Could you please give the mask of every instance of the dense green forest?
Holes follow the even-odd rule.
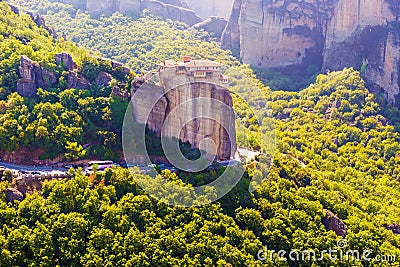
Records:
[[[43,159],[54,158],[63,153],[68,157],[72,159],[78,156],[90,155],[94,156],[106,154],[108,158],[119,160],[115,148],[118,144],[122,121],[127,104],[122,100],[111,95],[111,86],[105,87],[100,87],[94,84],[87,90],[80,90],[72,88],[66,90],[68,73],[60,65],[56,65],[54,57],[57,53],[66,52],[70,53],[77,64],[80,71],[92,82],[101,71],[107,71],[117,77],[114,83],[121,82],[128,82],[132,77],[127,76],[118,69],[112,69],[110,62],[97,62],[96,57],[84,49],[62,39],[54,40],[46,30],[37,26],[28,15],[16,16],[5,3],[1,2],[0,33],[0,122],[0,150],[14,151],[24,147],[44,148]],[[36,99],[23,98],[16,93],[20,61],[22,54],[37,62],[47,70],[54,73],[58,82],[48,90],[38,89]],[[83,151],[82,144],[96,142],[87,152]]]
[[[336,243],[340,238],[332,231],[327,231],[322,222],[326,215],[324,208],[331,211],[346,223],[348,248],[354,250],[372,250],[371,259],[378,255],[400,255],[400,237],[385,227],[389,224],[400,223],[400,137],[396,120],[398,110],[379,105],[382,101],[367,90],[359,72],[349,69],[318,76],[313,84],[299,92],[272,91],[258,81],[249,66],[242,65],[227,52],[219,49],[216,43],[210,42],[207,34],[188,29],[182,24],[161,21],[146,14],[137,20],[126,18],[119,14],[97,20],[84,13],[77,13],[70,7],[45,1],[29,1],[33,10],[47,13],[48,24],[64,30],[72,40],[126,63],[138,73],[151,69],[163,58],[178,58],[184,54],[221,61],[230,67],[225,73],[231,77],[232,91],[237,93],[249,103],[258,103],[259,113],[271,113],[276,130],[276,151],[271,169],[256,161],[246,166],[246,173],[234,190],[216,203],[201,207],[186,208],[169,206],[148,196],[137,185],[138,178],[153,184],[160,176],[154,179],[119,168],[96,173],[88,178],[76,172],[70,180],[45,182],[41,191],[29,196],[21,202],[6,203],[4,193],[0,194],[0,266],[399,266],[398,262],[366,261],[335,261],[326,256],[320,261],[280,261],[276,255],[263,261],[257,259],[258,252],[266,246],[271,250],[302,250],[314,249],[319,252],[331,248],[337,250]],[[0,29],[2,33],[0,63],[2,98],[0,102],[1,142],[8,150],[23,145],[28,146],[46,144],[49,149],[60,140],[60,151],[77,144],[100,138],[105,142],[99,147],[113,154],[118,141],[118,117],[111,118],[109,128],[105,126],[108,119],[121,113],[124,103],[112,104],[117,100],[101,89],[84,91],[59,87],[40,91],[37,101],[23,98],[14,91],[20,55],[25,54],[62,75],[54,64],[54,53],[69,51],[83,72],[86,66],[94,66],[96,71],[107,67],[92,58],[86,50],[63,40],[53,40],[46,31],[36,26],[27,15],[16,16],[5,3],[1,3]],[[258,126],[251,111],[239,98],[235,98],[235,108],[241,122],[253,135],[249,144],[254,148],[260,148],[258,132],[269,130]],[[190,188],[216,176],[218,172],[191,174],[164,172],[160,174],[172,183],[183,184]],[[65,135],[43,136],[36,132],[28,140],[28,129],[56,132],[59,125],[66,125]],[[254,194],[247,191],[250,181],[267,177]],[[0,192],[11,186],[9,181],[1,181]],[[182,197],[179,191],[169,195],[171,199]],[[31,40],[25,46],[20,39]],[[97,37],[91,46],[86,43]]]
[[[153,179],[121,169],[113,169],[87,178],[78,173],[69,181],[46,182],[42,191],[12,205],[1,202],[2,241],[0,261],[2,266],[99,266],[356,266],[398,266],[394,263],[374,261],[333,261],[327,257],[317,262],[280,261],[276,256],[272,260],[258,261],[257,252],[265,246],[272,250],[298,250],[315,249],[319,251],[335,247],[338,238],[335,233],[324,228],[322,220],[325,216],[323,209],[329,209],[340,217],[347,226],[347,240],[349,248],[362,251],[366,249],[373,251],[372,258],[376,255],[400,255],[399,237],[384,228],[388,224],[398,222],[400,208],[399,157],[399,136],[385,118],[376,113],[377,106],[373,96],[366,89],[358,72],[350,69],[320,76],[314,85],[298,93],[282,93],[271,96],[271,101],[276,102],[290,110],[288,119],[277,121],[279,153],[274,157],[274,163],[262,185],[251,195],[247,190],[250,178],[266,175],[249,164],[242,182],[231,192],[217,203],[202,207],[182,208],[169,206],[144,194],[136,184],[138,178],[152,183]],[[161,175],[173,183],[183,183],[175,174],[165,171]],[[170,198],[181,197],[182,192],[176,191]],[[190,177],[193,182],[206,176]],[[341,103],[332,108],[332,104],[339,99]],[[2,182],[1,187],[6,188],[8,182]]]
[[[43,15],[47,23],[52,26],[60,33],[64,33],[74,42],[94,50],[109,58],[124,63],[139,75],[155,69],[157,65],[165,59],[179,60],[186,54],[193,58],[214,60],[224,64],[228,76],[232,77],[230,88],[235,99],[235,110],[238,115],[238,124],[245,126],[244,134],[239,134],[249,138],[238,138],[239,145],[260,148],[259,125],[255,123],[257,115],[259,119],[268,116],[264,114],[253,114],[260,107],[258,103],[264,99],[264,93],[271,91],[259,81],[248,65],[242,64],[228,51],[221,50],[218,43],[212,41],[211,37],[204,31],[199,31],[189,28],[184,24],[177,22],[160,20],[145,12],[141,18],[133,19],[118,13],[108,17],[91,18],[90,15],[79,10],[75,10],[72,6],[55,2],[34,0],[34,1],[14,0],[9,2],[15,4],[23,10],[36,12]]]
[[[68,39],[75,43],[99,52],[104,56],[122,62],[138,73],[151,71],[162,61],[168,59],[176,60],[181,59],[184,54],[194,58],[215,60],[229,66],[238,65],[238,61],[227,51],[221,50],[217,42],[210,42],[211,38],[207,33],[191,29],[185,24],[174,21],[164,21],[157,19],[147,12],[137,19],[128,17],[118,13],[111,16],[103,16],[99,18],[92,18],[89,14],[79,10],[75,10],[72,6],[56,2],[35,0],[31,1],[19,0],[8,1],[27,11],[31,11],[43,15],[47,23],[52,26],[60,33],[65,33]]]

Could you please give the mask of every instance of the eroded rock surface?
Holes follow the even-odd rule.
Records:
[[[113,76],[107,72],[101,71],[98,75],[95,81],[96,84],[100,86],[109,86],[110,83],[113,78]]]
[[[68,53],[62,52],[64,53],[56,54],[55,56],[55,60],[57,65],[61,65],[65,68],[63,69],[70,71],[77,68],[76,64],[75,63],[72,58],[72,56]]]
[[[196,0],[183,0],[186,2],[190,9],[193,9],[198,15],[204,19],[206,19],[210,17],[215,16],[226,18],[229,18],[230,13],[232,5],[234,1],[235,0],[204,0],[200,1]]]
[[[16,201],[22,201],[24,198],[23,194],[21,192],[14,188],[7,188],[5,192],[6,197],[6,201],[9,202],[14,203]]]
[[[55,74],[41,67],[38,63],[33,61],[26,56],[21,56],[20,63],[19,72],[20,78],[17,83],[17,92],[21,95],[25,97],[34,97],[38,88],[48,89],[52,85],[56,83],[57,81]]]
[[[257,66],[265,68],[272,68],[303,64],[307,61],[319,61],[320,66],[322,62],[322,56],[324,44],[324,34],[328,23],[334,14],[334,9],[335,5],[338,0],[299,1],[295,0],[277,1],[255,0],[236,0],[233,9],[230,21],[223,38],[222,46],[231,49],[237,53],[240,51],[240,55],[244,62]]]
[[[400,24],[399,20],[400,3],[396,0],[249,0],[235,0],[228,24],[224,31],[222,38],[222,48],[229,49],[244,62],[266,69],[293,70],[305,70],[309,67],[315,66],[323,70],[340,70],[346,67],[352,67],[364,70],[363,75],[368,82],[384,90],[387,98],[393,104],[400,105],[400,81],[399,77],[400,45]]]
[[[24,97],[33,98],[36,96],[37,88],[48,89],[53,86],[57,86],[59,80],[55,73],[43,67],[38,63],[28,58],[27,56],[23,55],[20,60],[19,73],[20,78],[17,83],[17,92]],[[67,84],[66,88],[73,88],[87,90],[92,86],[91,82],[86,78],[73,60],[72,56],[68,53],[65,52],[56,54],[54,60],[56,64],[69,73],[65,77]],[[93,82],[99,86],[109,86],[113,76],[107,72],[101,71]],[[98,61],[109,61],[113,69],[117,70],[119,69],[128,76],[132,71],[121,63],[107,59],[99,58]],[[129,93],[123,91],[115,95],[125,98],[129,97]]]
[[[74,7],[86,10],[95,15],[107,14],[111,14],[115,12],[120,12],[129,15],[137,15],[146,9],[151,13],[164,19],[170,19],[183,22],[191,26],[197,23],[201,22],[201,18],[192,10],[189,7],[186,3],[180,0],[106,0],[102,1],[94,0],[85,0],[81,1],[73,0],[62,0],[61,2],[72,4]]]
[[[326,229],[326,230],[330,231],[331,230],[335,232],[337,236],[345,237],[347,234],[347,229],[345,224],[334,214],[330,211],[329,210],[325,210],[326,214],[326,216],[323,220],[323,223]]]
[[[390,224],[386,226],[386,229],[392,231],[394,234],[399,235],[400,233],[400,225],[398,224]]]
[[[202,29],[209,33],[219,41],[220,41],[222,34],[226,27],[228,21],[224,18],[220,17],[210,17],[210,18],[204,21],[194,25],[193,28],[200,30]]]
[[[209,70],[215,66],[214,78],[201,80],[194,78],[178,67],[176,74],[175,68],[166,66],[167,70],[160,70],[157,76],[161,84],[148,81],[144,78],[137,78],[133,88],[132,108],[136,121],[142,124],[147,124],[150,129],[155,132],[157,136],[175,137],[184,142],[188,142],[194,147],[205,151],[210,155],[215,155],[221,160],[228,160],[236,153],[236,146],[235,117],[232,109],[233,103],[229,90],[225,87],[219,75],[218,64],[207,62],[199,62],[195,63],[192,61],[191,65],[185,65],[191,67],[195,65],[199,67],[203,64],[207,64]]]

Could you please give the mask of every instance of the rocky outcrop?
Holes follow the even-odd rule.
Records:
[[[164,19],[170,19],[183,22],[191,26],[197,23],[201,22],[201,18],[192,10],[188,9],[188,5],[184,2],[180,0],[103,0],[105,1],[91,0],[80,1],[74,0],[62,0],[61,2],[72,4],[74,7],[84,9],[95,15],[107,14],[111,14],[115,12],[120,12],[129,15],[136,15],[146,9],[151,13]]]
[[[26,56],[21,56],[20,63],[19,72],[20,78],[17,83],[17,92],[21,95],[25,97],[35,97],[37,89],[38,88],[48,89],[49,87],[57,82],[57,79],[55,74],[41,67],[38,63],[33,61]]]
[[[386,226],[386,229],[392,231],[394,234],[399,235],[400,233],[400,225],[398,224],[390,224]]]
[[[70,71],[77,68],[77,66],[75,62],[73,61],[72,56],[68,53],[62,52],[64,53],[56,54],[55,56],[55,60],[57,65],[61,65],[65,68],[63,69]]]
[[[400,24],[399,20],[400,6],[399,1],[389,0],[254,0],[235,0],[230,19],[222,37],[222,48],[229,49],[245,63],[268,69],[272,68],[289,72],[293,70],[304,71],[303,75],[307,75],[306,69],[314,65],[323,70],[340,70],[346,67],[353,67],[364,70],[363,75],[369,84],[376,85],[384,90],[389,101],[393,103],[400,103],[399,55],[400,44],[399,40]]]
[[[51,36],[55,39],[56,39],[59,37],[57,33],[54,28],[47,26],[44,19],[41,15],[34,14],[30,12],[26,13],[31,17],[32,20],[36,23],[38,27],[42,27],[49,32]]]
[[[61,66],[64,70],[68,71],[67,82],[67,87],[70,88],[74,88],[79,89],[86,90],[90,88],[91,84],[83,75],[79,73],[77,65],[73,60],[72,56],[68,53],[64,52],[55,55],[55,60],[57,65]],[[100,79],[100,82],[105,81],[102,79]],[[102,78],[103,76],[99,77]]]
[[[220,41],[223,32],[226,27],[228,21],[224,18],[220,17],[212,17],[200,23],[194,25],[193,28],[200,30],[202,29],[211,34],[218,40],[216,41]]]
[[[110,83],[113,78],[113,76],[107,72],[101,71],[98,75],[95,80],[95,84],[97,84],[99,86],[109,86]]]
[[[322,221],[327,231],[333,231],[335,232],[337,236],[345,237],[347,234],[347,229],[345,224],[335,215],[330,211],[329,210],[325,210],[326,214],[326,216]]]
[[[278,68],[296,65],[301,66],[315,61],[321,67],[324,42],[324,33],[327,24],[333,16],[334,4],[339,0],[329,1],[299,1],[295,0],[277,1],[255,0],[236,0],[233,7],[231,18],[223,37],[222,47],[230,49],[237,54],[240,50],[240,56],[244,62],[263,68]]]
[[[22,96],[26,97],[31,98],[35,97],[38,88],[47,89],[52,86],[56,84],[58,80],[55,74],[43,67],[38,63],[31,60],[27,56],[23,55],[20,60],[19,73],[20,78],[17,83],[17,92]],[[62,65],[64,69],[69,71],[67,79],[68,83],[68,88],[88,89],[90,86],[90,84],[85,78],[78,74],[77,66],[73,61],[71,55],[67,53],[56,54],[55,59],[57,65]]]
[[[157,136],[175,137],[184,142],[188,142],[195,148],[206,151],[210,155],[214,155],[221,160],[226,160],[231,158],[236,151],[235,119],[232,110],[232,98],[228,89],[220,85],[211,83],[194,81],[190,82],[178,78],[160,74],[158,78],[163,86],[151,82],[138,79],[133,87],[133,93],[132,104],[134,116],[137,122],[148,125],[149,129],[155,132]],[[149,106],[153,108],[149,112]]]
[[[336,6],[335,15],[328,25],[324,55],[324,69],[333,70],[343,69],[345,67],[353,67],[363,70],[363,75],[367,82],[384,90],[387,99],[394,105],[400,106],[400,81],[399,77],[400,67],[400,25],[398,21],[399,7],[400,7],[396,1],[384,0],[371,1],[361,0],[357,3],[353,1],[343,0]]]
[[[234,0],[232,11],[229,20],[221,38],[221,47],[224,49],[231,50],[234,55],[238,57],[240,57],[241,50],[240,49],[241,33],[239,21],[240,15],[241,14],[242,0]]]
[[[185,23],[191,26],[197,23],[201,22],[201,18],[192,10],[187,9],[167,4],[160,1],[150,0],[146,0],[142,2],[142,9],[146,9],[150,11],[154,15],[158,16],[164,19],[170,19],[180,21]]]
[[[6,201],[9,202],[14,203],[16,201],[22,201],[24,198],[23,194],[21,192],[14,188],[7,188],[5,192],[6,197]]]
[[[26,56],[22,56],[20,60],[19,74],[20,74],[21,79],[18,80],[17,85],[17,92],[21,95],[25,97],[34,97],[36,94],[37,85],[36,84],[36,74],[37,72],[40,67],[37,63],[37,65],[31,60],[27,57]]]
[[[215,16],[226,18],[229,18],[231,8],[234,1],[235,0],[204,0],[200,1],[196,0],[184,0],[188,5],[189,6],[191,10],[192,9],[200,16],[204,19],[206,19],[210,17]]]
[[[90,88],[91,84],[87,79],[76,70],[73,70],[69,71],[67,79],[68,83],[68,88],[74,88],[78,89],[87,90]]]
[[[19,73],[20,78],[17,83],[17,92],[24,97],[32,98],[36,97],[37,88],[48,89],[53,86],[56,86],[59,80],[56,74],[43,67],[38,63],[31,60],[27,56],[23,55],[20,60]],[[84,90],[88,90],[92,85],[90,81],[85,77],[69,53],[63,52],[62,53],[56,54],[54,60],[57,66],[69,73],[65,75],[67,84],[66,88],[74,88]],[[101,71],[93,82],[100,87],[109,86],[111,81],[114,77],[107,72]],[[105,62],[111,65],[112,69],[115,71],[119,70],[123,72],[122,74],[130,75],[132,71],[121,63],[103,58],[97,58],[98,61]],[[125,85],[118,84],[118,89],[121,87],[119,94],[115,89],[115,95],[125,98],[129,98],[129,93],[124,90]]]

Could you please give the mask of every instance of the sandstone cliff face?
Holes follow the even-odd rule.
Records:
[[[17,92],[21,95],[25,97],[35,97],[37,88],[41,88],[46,89],[50,87],[51,85],[55,84],[57,80],[55,74],[41,67],[38,63],[33,61],[26,56],[22,56],[20,60],[20,65],[19,70],[20,78],[17,83]]]
[[[227,24],[227,20],[225,18],[219,17],[210,17],[210,18],[202,22],[198,23],[193,26],[193,28],[200,30],[202,29],[209,33],[219,41],[220,41],[222,34],[225,29]]]
[[[393,21],[395,18],[394,14],[391,12],[389,3],[385,0],[360,0],[356,1],[352,0],[340,0],[336,6],[334,12],[334,16],[329,23],[326,41],[327,48],[328,48],[335,43],[339,43],[346,40],[348,38],[359,28],[363,28],[367,26],[384,25],[388,21]]]
[[[229,129],[224,129],[220,122],[231,120],[227,125],[233,126],[235,122],[227,110],[217,104],[218,102],[226,105],[232,108],[233,103],[229,91],[223,88],[213,84],[201,83],[193,83],[182,85],[168,92],[166,96],[168,107],[166,116],[169,116],[167,127],[162,131],[163,136],[176,137],[185,142],[188,141],[193,147],[202,149],[212,155],[217,155],[219,159],[230,159],[232,155],[230,144],[230,137],[228,133]],[[177,129],[181,129],[179,136],[176,135]],[[190,101],[194,102],[181,103],[184,101]],[[203,100],[197,102],[200,97]],[[231,138],[236,138],[236,136],[231,136]],[[236,147],[232,149],[236,150]]]
[[[294,65],[301,65],[309,61],[318,61],[321,66],[322,58],[322,51],[324,43],[324,34],[328,21],[332,18],[334,5],[338,0],[304,0],[300,1],[294,0],[279,1],[253,0],[236,0],[232,13],[231,18],[223,37],[222,47],[233,49],[237,54],[240,50],[240,55],[244,62],[264,68],[272,68],[289,66]]]
[[[329,24],[326,39],[324,55],[324,69],[335,70],[342,69],[345,67],[354,67],[360,69],[363,64],[366,68],[363,74],[367,82],[383,89],[388,100],[394,105],[399,105],[400,81],[399,77],[400,67],[400,31],[398,19],[399,2],[388,0],[361,0],[357,2],[346,0],[341,0],[335,9],[335,15]]]
[[[95,0],[85,0],[81,1],[75,0],[56,0],[59,2],[67,3],[73,5],[74,7],[86,10],[95,15],[107,14],[111,14],[115,12],[120,12],[129,15],[139,14],[145,9],[149,10],[151,13],[164,19],[169,19],[181,21],[191,26],[197,23],[201,22],[201,18],[192,10],[188,9],[189,7],[186,3],[180,0],[105,0],[101,1]]]
[[[194,148],[199,148],[205,151],[210,155],[216,155],[218,159],[225,160],[230,159],[234,154],[236,150],[235,119],[231,110],[233,104],[231,95],[227,89],[219,85],[201,82],[196,82],[186,83],[177,79],[170,79],[167,77],[160,77],[164,86],[160,86],[150,82],[146,82],[143,87],[132,93],[140,95],[134,95],[132,102],[133,111],[135,119],[140,123],[145,124],[159,136],[175,137],[184,142],[188,141]],[[145,113],[152,105],[153,108],[150,113]]]
[[[221,46],[223,49],[227,49],[232,51],[232,52],[235,56],[240,57],[240,44],[241,34],[239,21],[240,17],[242,4],[242,0],[234,0],[234,1],[231,14],[229,20],[221,38]]]
[[[234,1],[235,0],[204,0],[200,1],[196,0],[184,0],[188,5],[193,10],[204,19],[214,16],[229,18],[231,8]]]
[[[201,22],[201,18],[192,10],[181,7],[173,6],[175,5],[166,4],[161,1],[149,0],[144,0],[142,4],[141,8],[149,10],[151,13],[164,19],[170,19],[174,20],[181,21],[191,26],[197,23]]]
[[[243,62],[264,68],[273,68],[282,70],[305,69],[311,65],[316,65],[322,69],[339,70],[345,67],[366,68],[364,76],[368,82],[384,89],[389,101],[395,103],[400,91],[399,80],[399,24],[400,2],[395,0],[253,0],[235,0],[230,19],[222,37],[222,48],[232,50],[234,54],[241,57]]]

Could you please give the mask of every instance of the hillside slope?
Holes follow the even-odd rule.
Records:
[[[150,197],[139,188],[138,181],[149,183],[156,190],[165,190],[157,187],[160,176],[155,179],[121,169],[107,170],[87,178],[76,172],[71,180],[46,182],[41,191],[13,203],[6,203],[6,193],[10,183],[6,178],[0,181],[0,266],[7,266],[239,266],[369,266],[390,266],[398,263],[378,261],[375,257],[379,255],[393,255],[399,257],[400,191],[400,137],[394,125],[384,116],[375,96],[367,90],[359,72],[349,69],[318,76],[314,84],[299,92],[272,92],[257,82],[249,68],[233,60],[229,63],[230,54],[216,49],[215,44],[193,37],[188,30],[179,31],[151,18],[141,20],[163,26],[176,42],[172,42],[167,54],[141,54],[141,58],[132,57],[136,69],[151,68],[157,61],[159,56],[180,56],[180,50],[201,54],[201,49],[209,48],[210,57],[220,58],[234,67],[225,71],[231,78],[232,90],[247,92],[248,101],[259,102],[259,112],[273,113],[277,137],[277,151],[271,168],[255,161],[247,166],[245,175],[233,191],[216,203],[201,207],[184,208],[167,205],[162,201]],[[121,120],[109,118],[119,113],[107,86],[93,87],[88,90],[64,88],[67,72],[62,64],[57,68],[55,55],[63,51],[71,53],[78,66],[78,70],[89,80],[98,78],[99,71],[112,71],[112,65],[92,58],[88,52],[62,40],[55,40],[43,29],[38,27],[27,15],[18,16],[2,1],[0,19],[2,35],[1,74],[3,98],[0,102],[0,144],[11,151],[25,145],[30,149],[43,145],[47,153],[63,151],[75,156],[81,152],[77,147],[81,140],[101,140],[101,144],[93,149],[92,153],[112,153],[118,135],[112,130],[119,128],[112,124]],[[36,98],[24,98],[16,93],[20,58],[24,54],[58,74],[56,86],[37,91]],[[284,262],[276,256],[258,260],[259,251],[267,247],[270,251],[315,249],[319,257],[322,250],[337,249],[337,240],[346,239],[348,249],[362,251],[371,250],[371,260],[345,260],[339,263],[329,257],[299,261],[287,258]],[[190,187],[200,185],[213,180],[221,171],[213,170],[195,174],[165,171],[161,175],[172,183]],[[258,130],[250,111],[237,100],[234,107],[247,127]],[[183,189],[168,193],[168,200],[174,201],[188,197]],[[253,194],[248,189],[251,179],[258,180],[266,178]],[[159,33],[160,39],[151,39],[141,45],[147,47],[167,39]],[[253,82],[265,92],[265,97],[253,92],[249,81]],[[217,189],[209,187],[210,198],[214,195]],[[118,77],[115,72],[115,79],[129,80],[126,76]],[[2,79],[12,72],[14,79]],[[273,130],[266,127],[259,130],[267,132]],[[192,46],[203,44],[196,51]],[[184,45],[190,39],[193,45]],[[66,140],[77,144],[65,144]],[[113,19],[124,18],[116,15]]]
[[[30,16],[25,14],[17,15],[5,2],[1,2],[0,35],[0,107],[0,137],[1,141],[0,148],[4,159],[11,159],[19,163],[32,163],[32,155],[24,152],[27,148],[42,150],[41,159],[54,159],[63,154],[70,159],[87,154],[93,156],[108,153],[111,158],[118,158],[110,148],[118,144],[117,134],[121,126],[115,120],[110,123],[110,119],[123,115],[125,103],[111,94],[112,88],[111,83],[128,83],[130,72],[125,73],[122,67],[116,66],[110,61],[98,60],[86,50],[60,38],[56,39],[46,30],[35,23]],[[83,150],[82,145],[93,142],[97,143],[90,152]],[[105,146],[106,140],[110,143]]]

